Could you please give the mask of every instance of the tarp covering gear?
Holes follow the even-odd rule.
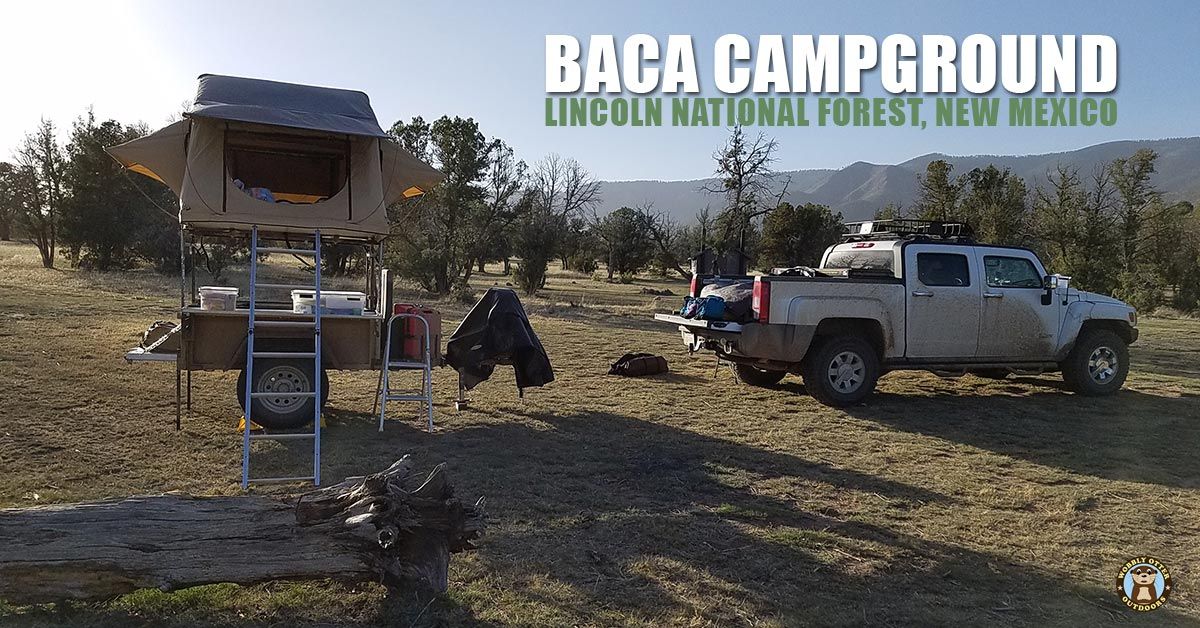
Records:
[[[308,235],[319,229],[323,234],[379,241],[390,232],[385,207],[399,200],[423,194],[443,179],[443,175],[402,148],[380,128],[366,95],[361,92],[204,74],[193,106],[182,120],[144,137],[106,149],[122,166],[166,184],[180,199],[180,221],[187,226],[205,230],[246,230],[255,225],[265,232]]]
[[[721,319],[736,322],[748,322],[753,319],[752,306],[753,281],[740,281],[735,283],[721,284],[711,284],[704,287],[701,291],[701,297],[716,297],[722,299],[724,306]]]
[[[512,289],[492,287],[475,304],[447,342],[445,362],[459,372],[461,385],[468,391],[492,375],[496,364],[513,365],[517,386],[522,395],[525,388],[544,385],[555,380],[548,356],[532,328],[516,293]]]
[[[607,374],[634,377],[664,373],[669,371],[668,363],[664,357],[647,353],[627,353],[611,365]]]

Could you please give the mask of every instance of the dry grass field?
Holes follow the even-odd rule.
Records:
[[[326,481],[377,470],[407,452],[425,469],[443,461],[464,500],[486,495],[491,525],[477,552],[452,558],[450,593],[432,600],[385,596],[381,588],[320,582],[206,586],[172,593],[143,591],[104,603],[0,608],[2,625],[370,625],[659,626],[1200,624],[1200,321],[1144,318],[1127,388],[1115,397],[1089,400],[1063,391],[1058,376],[948,380],[913,372],[887,375],[869,404],[840,412],[814,403],[794,376],[773,390],[741,386],[709,356],[687,356],[675,331],[649,319],[651,311],[675,306],[677,296],[654,299],[644,288],[686,290],[682,284],[612,284],[557,273],[545,295],[525,302],[559,379],[518,399],[510,368],[474,390],[472,409],[454,411],[455,374],[441,369],[435,379],[437,431],[427,435],[412,410],[400,407],[382,435],[370,415],[374,373],[334,373],[324,444]],[[126,365],[120,357],[153,319],[172,319],[178,284],[150,273],[97,274],[40,268],[32,246],[1,243],[0,268],[0,506],[9,507],[177,491],[199,494],[238,494],[240,447],[233,373],[197,373],[193,411],[178,432],[173,427],[174,379],[169,365]],[[1166,606],[1146,617],[1126,610],[1115,593],[1114,577],[1122,562],[1142,553],[1158,557],[1172,569],[1177,588]],[[670,375],[630,380],[605,375],[608,363],[631,349],[661,353],[672,362]],[[256,452],[263,470],[305,467],[307,450],[274,443]],[[450,330],[466,305],[442,304]],[[476,279],[480,287],[506,279],[487,274]]]

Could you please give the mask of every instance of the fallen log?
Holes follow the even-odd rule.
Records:
[[[303,494],[295,505],[263,496],[199,497],[165,495],[96,502],[0,510],[0,598],[13,603],[37,603],[69,599],[88,600],[107,598],[144,588],[171,590],[203,584],[230,582],[245,585],[275,580],[326,579],[348,582],[377,581],[393,589],[420,588],[442,593],[447,589],[449,554],[470,550],[485,526],[482,500],[468,507],[455,499],[441,464],[417,488],[411,489],[410,463],[406,455],[384,471]]]

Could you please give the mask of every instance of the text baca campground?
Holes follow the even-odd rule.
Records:
[[[998,39],[977,33],[958,40],[946,35],[889,35],[881,40],[865,35],[761,35],[754,44],[743,35],[725,34],[713,43],[711,72],[703,76],[698,69],[697,47],[691,35],[669,35],[664,46],[652,35],[638,33],[619,42],[611,35],[591,35],[586,51],[574,35],[546,35],[545,126],[610,126],[917,127],[1046,127],[1115,125],[1117,121],[1117,43],[1107,35],[1003,35]]]

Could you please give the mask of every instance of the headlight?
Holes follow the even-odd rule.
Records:
[[[1136,310],[1131,310],[1128,314],[1128,319],[1131,325],[1137,327],[1137,315]]]

